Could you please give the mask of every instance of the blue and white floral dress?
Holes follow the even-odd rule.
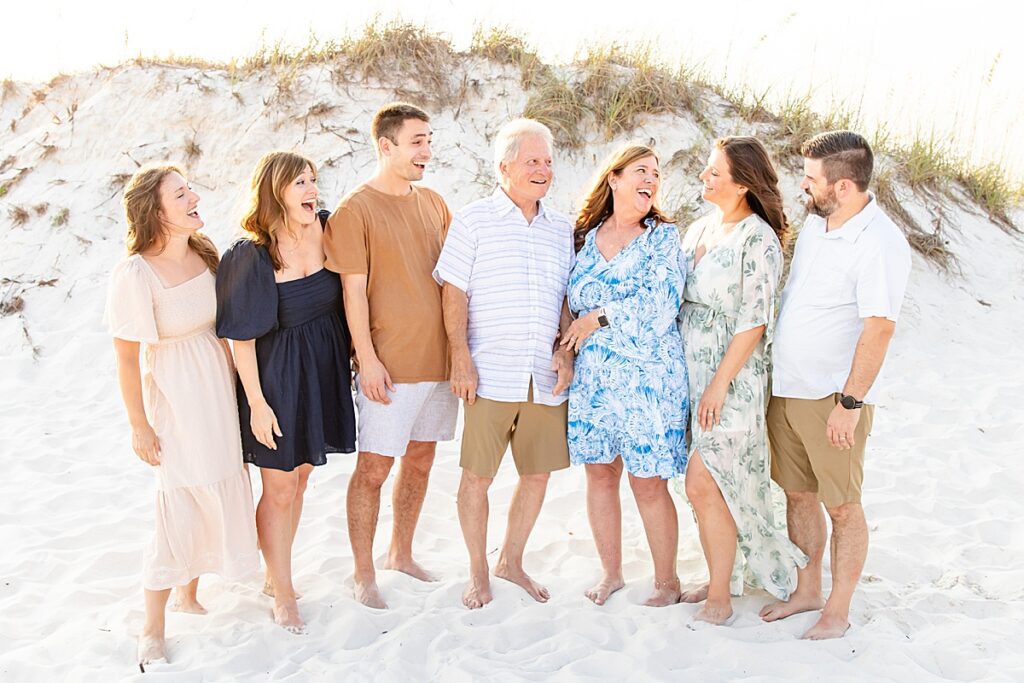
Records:
[[[635,476],[671,478],[685,471],[687,455],[684,440],[688,414],[688,379],[681,336],[676,324],[685,282],[685,261],[681,259],[678,230],[674,224],[658,224],[649,218],[645,230],[608,262],[595,245],[596,228],[588,233],[569,280],[569,307],[577,316],[603,307],[610,324],[589,335],[577,357],[568,408],[568,442],[572,464],[611,463],[620,455],[628,472]]]

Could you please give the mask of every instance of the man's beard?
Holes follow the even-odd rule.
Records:
[[[830,187],[825,197],[818,199],[808,190],[804,191],[808,195],[804,203],[807,210],[816,215],[827,219],[838,207],[834,189]]]

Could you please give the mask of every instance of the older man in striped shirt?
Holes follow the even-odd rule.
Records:
[[[494,574],[520,586],[539,602],[547,602],[550,593],[523,571],[523,555],[526,542],[540,512],[550,472],[569,466],[566,438],[567,388],[572,379],[572,352],[554,349],[559,331],[568,326],[568,309],[564,305],[567,283],[574,258],[572,222],[542,202],[552,182],[552,135],[548,128],[535,120],[517,119],[503,126],[495,141],[495,168],[501,185],[490,196],[471,203],[455,214],[433,276],[443,285],[443,309],[452,363],[451,390],[464,400],[465,423],[460,462],[463,472],[458,495],[459,517],[470,558],[470,579],[462,598],[469,609],[479,608],[492,600],[486,551],[488,490],[510,443],[520,480],[512,500],[504,544]]]

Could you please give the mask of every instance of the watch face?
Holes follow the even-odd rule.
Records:
[[[855,409],[857,401],[853,396],[843,395],[840,401],[844,408],[849,409]]]

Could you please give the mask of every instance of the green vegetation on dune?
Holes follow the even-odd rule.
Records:
[[[799,173],[799,148],[802,141],[819,131],[838,128],[864,129],[858,110],[836,106],[826,114],[813,109],[809,94],[792,94],[773,106],[768,93],[725,88],[707,73],[685,67],[670,68],[659,61],[648,45],[595,45],[584,48],[569,65],[549,65],[520,37],[506,28],[478,28],[467,51],[456,51],[447,37],[422,27],[397,20],[368,24],[360,33],[332,42],[312,37],[304,47],[291,48],[278,44],[262,47],[255,54],[223,63],[192,57],[136,58],[133,65],[163,65],[225,71],[231,81],[270,71],[280,95],[290,93],[304,67],[323,64],[337,83],[370,82],[393,91],[395,96],[428,106],[459,111],[469,91],[478,86],[477,68],[481,59],[515,69],[527,99],[521,113],[547,123],[563,150],[579,150],[591,142],[605,142],[636,129],[648,117],[660,115],[687,117],[710,139],[742,129],[745,125],[765,141],[779,164]],[[894,218],[902,225],[915,249],[944,268],[953,263],[937,219],[926,229],[903,206],[904,199],[913,195],[929,206],[947,202],[973,202],[1004,229],[1016,231],[1009,213],[1024,203],[1024,185],[993,163],[976,165],[953,152],[950,143],[925,133],[909,139],[896,139],[883,128],[869,132],[879,160],[875,191]],[[185,141],[189,156],[197,157],[203,153],[194,136]],[[685,172],[694,174],[693,161],[673,158],[667,164],[679,163]],[[15,83],[4,82],[1,97],[10,97],[18,90]],[[0,192],[11,188],[10,179]]]

